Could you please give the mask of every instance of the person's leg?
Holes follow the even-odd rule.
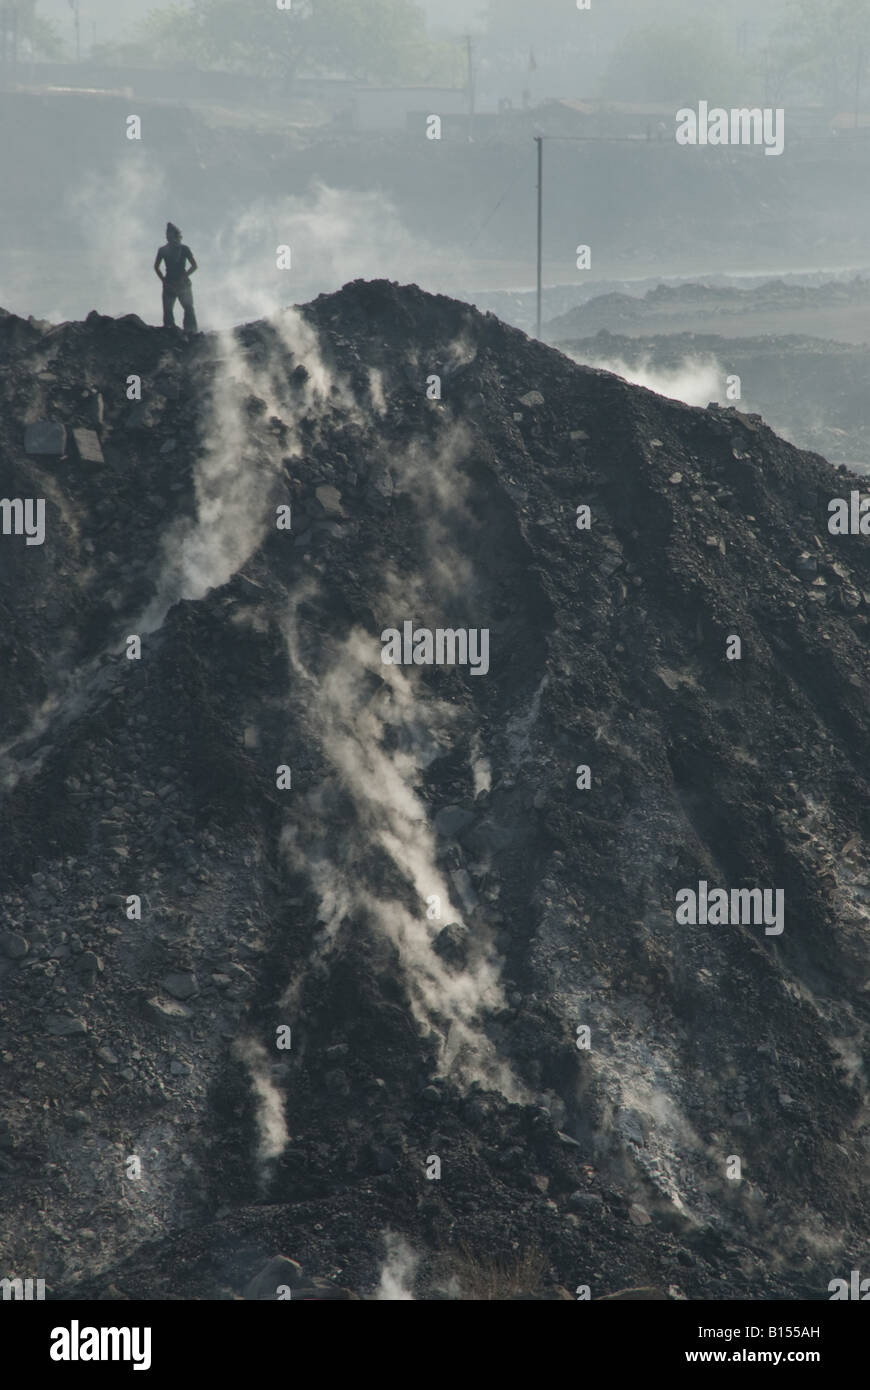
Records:
[[[176,296],[174,292],[164,284],[162,292],[163,310],[163,324],[164,328],[175,328],[174,313],[174,307]]]
[[[183,325],[185,332],[194,333],[198,332],[197,321],[193,301],[192,288],[188,283],[183,289],[179,297],[184,311]]]

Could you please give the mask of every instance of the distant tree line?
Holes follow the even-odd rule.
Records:
[[[703,98],[721,104],[817,100],[830,111],[860,109],[870,98],[870,0],[764,0],[737,0],[713,13],[693,0],[670,0],[662,10],[645,0],[624,0],[615,11],[580,13],[565,0],[480,0],[475,49],[487,56],[490,67],[520,61],[531,68],[551,54],[580,54],[596,22],[609,47],[598,70],[597,89],[561,95],[594,95],[625,101],[686,104]],[[192,0],[156,7],[126,41],[98,46],[94,56],[108,62],[235,71],[287,83],[299,75],[338,75],[376,83],[462,86],[467,75],[463,40],[434,40],[428,36],[424,11],[412,0],[292,0],[291,8],[232,0]],[[29,48],[38,57],[59,58],[68,51],[56,26],[37,13],[37,0],[17,0],[19,57]]]
[[[36,12],[37,0],[0,0],[0,16],[5,12],[5,23],[11,32],[14,23],[17,40],[17,56],[21,62],[29,57],[55,60],[65,57],[65,47],[57,26]]]
[[[860,107],[864,99],[870,49],[870,0],[792,0],[788,26],[783,29],[783,45],[789,70],[804,89],[817,97],[831,110],[849,110]]]
[[[173,4],[153,10],[128,42],[102,46],[100,54],[105,60],[171,66],[188,64],[205,69],[232,71],[288,82],[298,75],[337,75],[380,83],[432,83],[442,85],[462,85],[466,65],[460,44],[429,40],[424,13],[410,0],[295,0],[285,11],[272,4],[240,4],[238,0],[195,0],[188,6]]]
[[[640,22],[625,33],[614,48],[602,80],[602,95],[624,100],[664,102],[707,99],[726,106],[763,99],[770,104],[819,100],[826,110],[851,110],[863,102],[870,54],[870,0],[783,0],[760,7],[759,18],[738,18],[729,8],[727,18],[692,12],[691,23],[686,23],[687,8],[672,9],[661,18]]]

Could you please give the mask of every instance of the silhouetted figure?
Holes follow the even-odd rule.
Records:
[[[183,326],[185,332],[197,333],[197,322],[194,308],[190,276],[197,268],[197,264],[188,246],[182,243],[180,230],[173,223],[167,223],[166,229],[167,243],[159,249],[155,259],[154,268],[163,285],[163,327],[175,329],[174,311],[175,299],[179,300],[184,311]],[[165,265],[165,275],[159,270],[162,261]]]

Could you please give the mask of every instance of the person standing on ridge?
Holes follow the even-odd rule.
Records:
[[[158,250],[153,267],[163,285],[163,328],[175,328],[174,311],[175,299],[179,300],[184,311],[183,326],[185,332],[194,333],[198,331],[189,276],[197,270],[197,264],[188,246],[182,243],[180,230],[171,222],[166,225],[167,242]],[[159,270],[162,261],[165,265],[165,275]]]

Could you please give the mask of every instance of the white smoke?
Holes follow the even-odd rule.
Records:
[[[86,245],[73,280],[53,282],[47,291],[34,270],[20,312],[49,318],[82,317],[92,308],[114,316],[135,312],[147,322],[162,322],[160,285],[152,266],[167,220],[178,224],[199,265],[192,282],[199,326],[207,332],[264,317],[357,278],[424,282],[434,290],[457,285],[460,268],[454,251],[431,244],[405,226],[397,209],[382,193],[332,188],[318,182],[302,194],[258,198],[241,214],[229,214],[215,225],[176,193],[170,197],[165,172],[145,147],[122,161],[111,175],[92,174],[83,178],[64,209],[67,217],[82,232]],[[290,268],[279,268],[278,247],[290,247]],[[22,282],[27,279],[27,264],[20,266]]]
[[[209,433],[195,468],[196,517],[177,520],[163,539],[164,562],[154,597],[135,630],[149,632],[160,626],[170,606],[181,599],[198,599],[231,579],[261,544],[276,515],[269,509],[286,460],[300,457],[298,426],[303,417],[316,420],[327,409],[341,409],[345,419],[359,417],[355,401],[343,383],[334,379],[322,362],[316,335],[295,308],[276,314],[268,325],[277,332],[282,345],[309,374],[304,386],[289,391],[269,362],[257,364],[229,330],[218,335],[217,375],[213,386]],[[263,422],[273,418],[280,420],[287,430],[280,443],[264,429]],[[264,403],[258,426],[254,427],[246,406],[252,397]],[[289,495],[282,495],[281,502],[293,504]]]
[[[705,407],[709,402],[722,399],[724,394],[725,374],[716,358],[703,356],[685,357],[678,368],[664,368],[653,366],[648,356],[633,366],[620,358],[589,356],[568,353],[572,360],[587,366],[614,373],[631,384],[644,387],[660,395],[681,401],[692,406]]]
[[[482,751],[479,732],[475,731],[472,737],[471,752],[471,764],[473,779],[473,789],[475,798],[483,792],[489,792],[492,785],[492,769],[490,761]]]
[[[384,1235],[386,1250],[385,1258],[380,1270],[378,1286],[373,1298],[378,1301],[414,1301],[413,1285],[419,1263],[419,1258],[402,1235],[388,1230]]]
[[[396,950],[414,1015],[423,1032],[440,1041],[442,1070],[465,1083],[481,1079],[514,1098],[521,1090],[482,1030],[483,1014],[503,1007],[499,964],[489,933],[478,924],[471,940],[467,969],[459,971],[445,964],[432,946],[443,925],[463,918],[436,863],[435,839],[417,785],[421,768],[448,743],[457,715],[455,705],[424,696],[418,673],[381,665],[378,634],[353,630],[333,648],[325,670],[309,671],[300,640],[300,608],[314,593],[309,580],[290,595],[284,634],[295,677],[310,688],[311,731],[333,768],[337,784],[352,800],[357,830],[349,825],[330,856],[313,854],[300,841],[306,824],[328,821],[333,785],[312,790],[303,823],[287,829],[283,847],[309,876],[318,895],[324,929],[316,960],[324,964],[343,920],[363,915]],[[262,542],[270,523],[270,492],[287,456],[298,457],[300,419],[320,421],[331,410],[341,422],[365,423],[364,412],[346,385],[326,370],[315,335],[295,310],[275,315],[269,325],[310,375],[297,405],[291,405],[269,360],[252,360],[232,334],[221,335],[210,432],[196,469],[197,515],[169,528],[156,596],[135,630],[154,630],[177,599],[198,599],[230,579]],[[408,580],[386,571],[377,605],[387,618],[472,592],[472,567],[453,539],[455,525],[468,523],[465,479],[459,465],[469,444],[464,429],[446,430],[438,447],[411,445],[387,458],[397,491],[411,493],[427,520],[426,539],[415,574]],[[408,901],[370,891],[357,872],[357,857],[375,844],[388,856],[408,890]],[[279,446],[272,438],[258,440],[246,407],[251,395],[265,403],[260,419],[278,416],[289,429]],[[376,411],[385,406],[381,381],[370,379]],[[430,922],[424,905],[436,896],[441,913]],[[262,1071],[252,1074],[261,1102]],[[381,689],[376,699],[368,694],[373,680]]]
[[[325,964],[345,918],[366,919],[395,947],[414,1015],[423,1033],[441,1038],[441,1071],[466,1084],[479,1079],[513,1098],[521,1093],[516,1080],[482,1030],[483,1013],[504,1007],[499,964],[488,930],[476,924],[465,970],[450,969],[432,947],[445,923],[462,920],[462,909],[452,902],[451,889],[436,865],[435,840],[425,805],[415,787],[421,768],[431,756],[432,743],[447,745],[448,732],[457,718],[453,705],[421,695],[418,672],[407,674],[395,666],[381,666],[378,636],[356,629],[336,648],[326,673],[315,677],[301,661],[298,607],[309,594],[297,592],[286,621],[287,648],[296,678],[310,686],[310,707],[317,711],[317,736],[344,793],[351,798],[356,825],[345,822],[331,854],[312,861],[297,824],[286,829],[283,846],[293,862],[308,872],[318,897],[323,934],[318,956]],[[359,877],[360,854],[375,844],[385,851],[417,899],[413,909],[394,897],[374,894]],[[312,792],[304,822],[328,819],[325,787]],[[426,904],[435,896],[441,905],[437,919],[428,920]],[[367,675],[383,682],[380,694],[372,697]],[[295,982],[284,1002],[295,1000],[302,981]]]
[[[268,1055],[262,1044],[254,1039],[244,1038],[236,1040],[233,1046],[233,1055],[245,1065],[249,1075],[255,1100],[257,1129],[259,1137],[258,1158],[262,1163],[280,1156],[289,1140],[284,1111],[284,1098],[270,1076]]]
[[[453,423],[442,433],[437,451],[430,442],[412,441],[405,449],[390,456],[390,467],[397,490],[413,497],[417,510],[426,517],[423,547],[415,575],[392,576],[388,571],[384,577],[383,610],[385,614],[421,612],[425,603],[445,604],[460,594],[473,594],[473,565],[468,553],[456,545],[456,528],[472,523],[468,507],[468,478],[459,466],[471,447],[471,435],[464,425]]]
[[[393,452],[386,461],[398,491],[411,495],[425,522],[425,540],[410,576],[385,568],[373,607],[382,620],[373,633],[356,628],[326,649],[313,633],[321,653],[314,664],[307,659],[303,609],[318,591],[310,580],[291,596],[283,628],[294,680],[308,688],[305,705],[317,715],[310,728],[331,768],[334,777],[309,793],[306,810],[284,834],[284,848],[295,865],[308,874],[317,893],[323,930],[316,960],[325,966],[345,920],[365,920],[395,949],[414,1016],[422,1032],[439,1044],[440,1070],[466,1085],[477,1079],[517,1099],[523,1091],[483,1030],[484,1014],[503,1007],[499,961],[489,929],[476,918],[464,970],[444,963],[433,944],[446,923],[463,921],[463,911],[437,864],[435,837],[419,787],[421,771],[454,740],[461,722],[461,706],[430,694],[418,670],[381,664],[380,630],[408,616],[444,611],[445,605],[473,601],[474,575],[470,559],[457,543],[457,534],[472,524],[467,501],[468,481],[463,465],[471,440],[463,426],[445,426],[437,442]],[[359,872],[360,859],[377,846],[388,858],[405,890],[402,896],[371,890]],[[329,852],[308,842],[309,826],[328,823],[332,803],[352,806],[352,817],[343,812],[342,834],[331,839]],[[479,782],[485,782],[489,770],[476,747],[473,756]],[[284,1003],[295,1002],[302,987],[301,975],[290,987]],[[433,898],[441,908],[431,920],[426,913]]]
[[[387,278],[405,281],[418,278],[421,262],[438,265],[446,256],[406,229],[395,207],[379,193],[335,189],[319,183],[303,195],[257,200],[241,218],[220,228],[212,242],[206,234],[200,238],[208,274],[203,293],[204,306],[210,299],[213,314],[220,313],[223,322],[264,315],[289,302],[302,302],[322,291],[331,291],[350,280]],[[290,247],[290,270],[277,268],[277,247]]]

